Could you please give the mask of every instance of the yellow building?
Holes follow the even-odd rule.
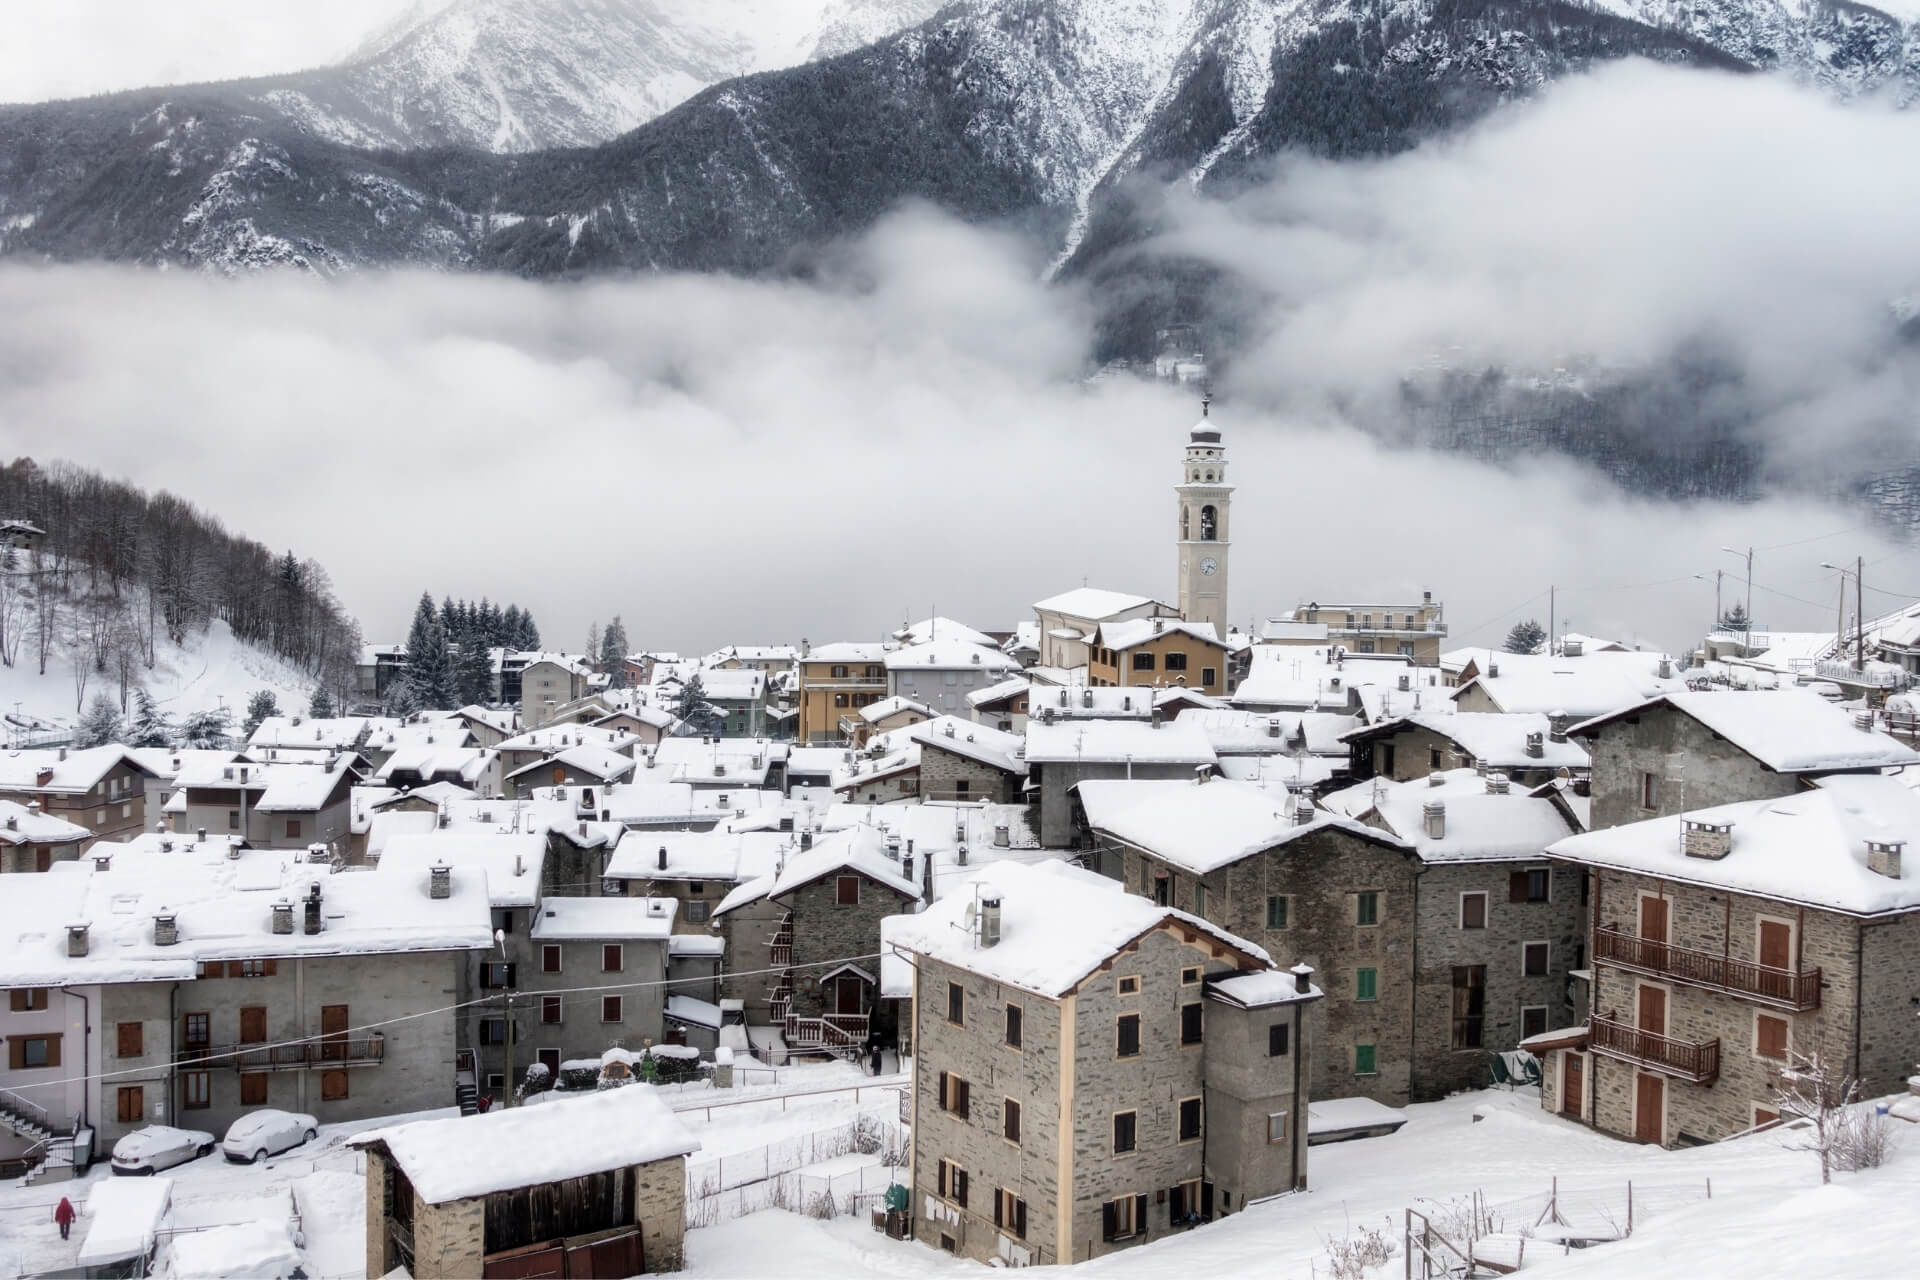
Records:
[[[1183,687],[1214,696],[1226,693],[1227,651],[1210,623],[1163,618],[1144,618],[1100,625],[1089,642],[1088,684],[1094,686],[1145,687]]]
[[[1268,622],[1268,641],[1340,645],[1357,654],[1386,654],[1410,658],[1418,666],[1437,666],[1447,632],[1442,605],[1427,591],[1419,603],[1391,604],[1332,604],[1310,603]],[[1325,627],[1324,638],[1314,638],[1318,627]]]
[[[824,645],[814,650],[803,642],[798,661],[798,722],[795,727],[795,740],[804,745],[835,744],[847,739],[860,709],[888,697],[888,683],[885,659],[888,647],[881,643],[846,642]]]

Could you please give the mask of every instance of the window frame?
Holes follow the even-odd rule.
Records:
[[[1139,1150],[1138,1110],[1131,1108],[1110,1113],[1110,1154],[1117,1158],[1137,1154]],[[1127,1145],[1122,1146],[1123,1131],[1122,1120],[1125,1121],[1124,1135]]]
[[[1544,939],[1522,941],[1521,946],[1521,976],[1525,978],[1539,978],[1550,977],[1552,973],[1552,945],[1550,940]],[[1540,968],[1536,973],[1530,965],[1534,954],[1541,955]]]
[[[1357,1043],[1353,1046],[1354,1050],[1353,1074],[1357,1076],[1375,1076],[1379,1074],[1377,1056],[1377,1043]]]
[[[1484,890],[1470,890],[1459,893],[1459,903],[1458,926],[1461,931],[1484,931],[1489,927],[1490,911],[1490,894]],[[1478,899],[1479,909],[1479,924],[1469,923],[1468,906],[1469,900]]]
[[[1182,967],[1180,982],[1182,986],[1196,985],[1202,982],[1203,976],[1203,966],[1194,965]]]
[[[1122,997],[1139,995],[1141,990],[1141,976],[1137,974],[1116,976],[1115,983],[1115,995]]]
[[[1753,1058],[1760,1061],[1785,1064],[1791,1060],[1794,1039],[1792,1019],[1777,1012],[1755,1008],[1752,1012],[1750,1044],[1750,1053]],[[1778,1056],[1764,1053],[1760,1029],[1765,1020],[1780,1023],[1783,1028],[1781,1052]]]
[[[615,994],[601,996],[601,1023],[606,1024],[620,1023],[624,1021],[624,1001],[623,996]],[[611,1011],[612,1017],[608,1016]]]
[[[835,906],[860,906],[860,877],[856,875],[842,875],[836,877],[835,892]]]
[[[1380,904],[1381,894],[1378,890],[1354,891],[1353,918],[1353,926],[1365,928],[1379,927],[1382,914]]]
[[[1114,1055],[1116,1060],[1125,1060],[1139,1057],[1142,1053],[1140,1031],[1141,1015],[1136,1012],[1115,1015],[1115,1028]],[[1130,1052],[1126,1050],[1127,1037],[1124,1033],[1130,1023],[1132,1047]]]
[[[602,973],[624,973],[624,943],[604,943],[602,947]]]
[[[1202,1045],[1204,1041],[1204,1001],[1189,1001],[1178,1006],[1179,1042],[1181,1048],[1190,1048]]]
[[[1002,1138],[1017,1147],[1021,1142],[1021,1131],[1022,1109],[1021,1104],[1018,1100],[1008,1097],[1003,1097]]]
[[[180,1073],[182,1111],[211,1109],[211,1072],[206,1070],[189,1070]]]
[[[1267,1056],[1271,1058],[1288,1056],[1291,1051],[1290,1023],[1286,1021],[1276,1021],[1268,1026],[1268,1047]],[[1275,1050],[1276,1032],[1280,1048]]]
[[[1289,1111],[1267,1112],[1267,1141],[1270,1146],[1289,1140],[1290,1128]],[[1274,1131],[1278,1121],[1278,1134]]]
[[[1003,1043],[1018,1052],[1024,1052],[1023,1044],[1024,1032],[1024,1013],[1023,1006],[1009,1001],[1005,1006],[1005,1021],[1003,1031]]]
[[[1269,894],[1266,901],[1265,927],[1267,931],[1286,931],[1290,926],[1291,907],[1290,900],[1291,895],[1281,894]],[[1279,924],[1275,924],[1276,904],[1279,908],[1278,913]]]
[[[1178,1099],[1176,1107],[1176,1143],[1197,1142],[1203,1140],[1205,1127],[1203,1095],[1194,1095],[1189,1097]],[[1192,1114],[1192,1124],[1189,1130],[1189,1107]]]
[[[545,974],[557,974],[563,972],[563,954],[562,945],[555,943],[542,943],[541,972]]]
[[[949,980],[947,992],[946,1021],[952,1026],[965,1027],[965,988],[960,982]]]

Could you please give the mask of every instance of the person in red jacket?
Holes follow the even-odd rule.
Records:
[[[54,1216],[63,1240],[68,1240],[71,1226],[76,1216],[76,1212],[69,1199],[63,1196],[56,1208]]]

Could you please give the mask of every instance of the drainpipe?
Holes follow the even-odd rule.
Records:
[[[91,1015],[90,1001],[88,997],[63,986],[63,994],[80,1000],[83,1005],[83,1070],[80,1079],[81,1095],[79,1121],[83,1124],[89,1124],[88,1087],[91,1075],[90,1065]]]
[[[175,1097],[178,1068],[178,1040],[180,1024],[179,999],[180,984],[177,980],[171,984],[169,995],[169,1029],[167,1038],[168,1058],[165,1089],[168,1123],[172,1124],[176,1118]]]
[[[1292,1106],[1295,1129],[1290,1136],[1290,1187],[1297,1191],[1300,1187],[1300,1153],[1305,1140],[1305,1132],[1308,1121],[1300,1094],[1302,1065],[1301,1060],[1304,1054],[1302,1010],[1305,1002],[1297,999],[1292,1002],[1293,1022],[1292,1030],[1293,1082]]]
[[[1860,1068],[1862,1001],[1861,979],[1864,945],[1865,924],[1856,924],[1855,966],[1854,970],[1855,1002],[1853,1028],[1853,1046],[1851,1071],[1854,1079],[1859,1080]]]

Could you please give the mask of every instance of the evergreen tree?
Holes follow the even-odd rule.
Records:
[[[262,689],[255,692],[249,699],[243,729],[243,736],[250,739],[266,719],[280,714],[275,695],[271,690]]]
[[[541,635],[530,610],[523,609],[521,613],[519,637],[516,647],[525,651],[538,651],[541,647]]]
[[[511,604],[495,615],[495,629],[492,634],[497,637],[496,642],[504,647],[515,649],[520,648],[520,640],[522,628],[522,614],[519,606]]]
[[[625,688],[629,682],[626,671],[626,660],[629,650],[629,641],[621,616],[616,614],[603,633],[599,658],[601,669],[611,677],[610,686],[614,688]]]
[[[408,666],[403,683],[409,687],[415,708],[450,709],[458,705],[451,654],[445,630],[429,594],[423,592],[407,640]]]
[[[331,695],[325,686],[318,687],[310,700],[309,713],[310,717],[316,719],[330,719],[336,715],[336,709]]]
[[[1723,630],[1745,632],[1751,625],[1744,605],[1737,601],[1721,616],[1720,625]]]
[[[201,749],[218,749],[225,746],[230,723],[230,715],[224,708],[196,711],[187,717],[181,728],[181,745],[188,748]]]
[[[460,705],[485,704],[493,701],[492,667],[491,654],[482,636],[470,634],[461,647],[455,667],[456,690]]]
[[[706,698],[703,682],[696,671],[681,687],[676,700],[675,713],[681,722],[676,732],[691,736],[702,736],[718,732],[723,720],[720,712]]]
[[[597,664],[601,654],[601,631],[597,620],[590,625],[583,657],[587,664]]]
[[[84,714],[76,727],[74,738],[76,745],[82,748],[95,747],[116,741],[120,735],[122,724],[120,713],[114,699],[104,692],[97,692],[89,703]]]
[[[127,729],[126,741],[128,746],[148,748],[167,748],[173,746],[174,732],[168,717],[157,708],[150,693],[144,688],[136,691],[134,698],[134,712],[132,720]]]
[[[1535,654],[1541,651],[1548,638],[1544,629],[1537,619],[1530,618],[1517,623],[1510,629],[1504,644],[1505,652],[1517,654]]]
[[[403,678],[394,681],[390,685],[383,701],[383,711],[386,716],[404,720],[420,709],[421,703],[411,680]]]

